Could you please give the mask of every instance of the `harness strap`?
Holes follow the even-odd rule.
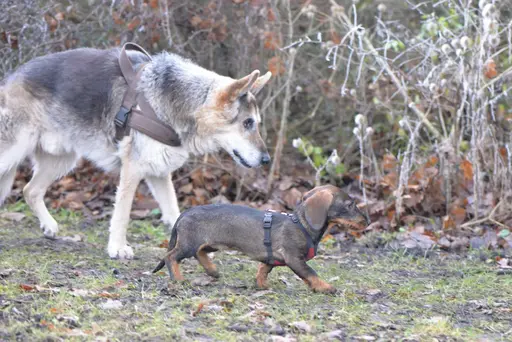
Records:
[[[272,217],[272,213],[270,212],[266,212],[264,216],[263,229],[264,227],[264,245],[266,246],[267,252],[267,256],[266,263],[270,265],[274,264],[273,254],[272,252],[271,235]]]
[[[137,86],[146,63],[136,72],[127,54],[126,50],[135,50],[142,53],[151,59],[150,55],[139,45],[132,43],[126,43],[122,49],[119,58],[119,65],[123,76],[127,82],[128,88],[123,98],[122,105],[115,118],[116,131],[115,138],[118,142],[125,136],[130,135],[130,127],[164,144],[171,146],[181,146],[181,141],[175,130],[170,126],[159,119],[143,94],[137,92]],[[136,108],[137,104],[140,109]]]
[[[267,250],[267,257],[265,263],[269,265],[278,266],[285,266],[286,264],[277,260],[274,260],[273,255],[271,241],[272,214],[273,211],[269,209],[266,212],[264,216],[263,229],[264,227],[264,244]],[[289,217],[298,226],[304,235],[307,241],[308,251],[306,255],[306,260],[309,260],[315,257],[317,252],[317,246],[313,241],[309,233],[303,225],[295,214],[291,215],[292,214],[281,213]]]
[[[307,240],[308,252],[306,256],[306,260],[309,260],[316,256],[317,250],[318,245],[314,243],[309,233],[299,220],[297,216],[293,214],[292,219],[292,221],[297,224],[300,229],[303,233]]]

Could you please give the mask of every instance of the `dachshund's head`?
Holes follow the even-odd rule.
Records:
[[[348,229],[362,231],[370,224],[370,220],[357,206],[355,200],[342,190],[332,185],[327,185],[314,188],[303,196],[299,206],[303,208],[305,219],[311,228],[315,230],[320,230],[330,224],[338,224]]]

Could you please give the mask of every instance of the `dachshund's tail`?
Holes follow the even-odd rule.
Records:
[[[169,250],[169,253],[173,249],[175,248],[177,240],[177,231],[176,226],[175,226],[172,231],[171,238],[169,242],[168,252]],[[165,265],[165,257],[164,260],[163,258],[152,272],[153,273],[155,273],[161,270]]]

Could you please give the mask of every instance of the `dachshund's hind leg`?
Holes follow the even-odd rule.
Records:
[[[169,253],[167,255],[164,259],[166,267],[167,267],[171,279],[179,281],[183,281],[184,279],[180,271],[179,264],[177,257],[178,252],[176,248]]]
[[[205,270],[207,274],[215,278],[217,278],[220,276],[215,265],[208,256],[206,251],[203,248],[207,246],[201,246],[198,250],[196,254],[196,257],[199,262]]]

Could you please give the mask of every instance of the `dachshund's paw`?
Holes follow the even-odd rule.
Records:
[[[312,289],[316,292],[330,294],[335,294],[337,291],[338,290],[334,287],[328,284],[327,285],[329,286],[318,288],[314,288]]]
[[[315,292],[326,293],[330,293],[332,294],[336,292],[336,288],[324,281],[316,276],[315,276],[308,278],[307,281],[311,289]]]

